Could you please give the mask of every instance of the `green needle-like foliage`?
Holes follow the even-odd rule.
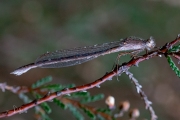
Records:
[[[55,98],[54,100],[53,98],[53,102],[63,109],[66,109],[68,107],[59,100]]]
[[[46,110],[46,113],[50,114],[52,111],[50,107],[47,103],[48,102],[44,102],[39,105],[44,109],[45,112]],[[38,99],[41,98],[41,95],[37,94],[39,93],[34,93],[36,98]]]
[[[99,95],[89,96],[82,99],[84,100],[81,100],[81,103],[85,103],[94,102],[100,100],[104,98],[104,94],[97,94]]]
[[[82,108],[85,113],[92,119],[96,119],[95,113],[94,115],[90,110],[89,110],[84,107],[85,108]]]
[[[172,69],[176,74],[179,78],[180,76],[180,71],[178,67],[177,67],[173,61],[170,56],[167,56],[167,60],[169,64]]]
[[[32,101],[33,100],[29,99],[30,98],[26,95],[22,93],[20,95],[19,93],[19,98],[23,100],[25,102],[23,103],[28,103]]]
[[[51,90],[55,91],[58,91],[64,88],[64,86],[59,84],[48,84],[50,85],[42,86],[41,89],[45,89],[53,91]]]
[[[180,49],[180,43],[179,45],[173,47],[167,52],[178,52]]]
[[[39,106],[36,106],[35,109],[35,113],[39,115],[40,115],[42,120],[52,120],[46,113],[39,109],[43,109]]]
[[[41,79],[36,82],[32,85],[32,88],[39,88],[40,90],[44,90],[53,92],[56,91],[60,91],[66,88],[72,88],[76,86],[73,84],[66,85],[54,84],[50,84],[44,85],[52,81],[52,77],[51,76],[47,76],[47,77]],[[71,93],[71,95],[65,97],[72,98],[81,98],[81,103],[87,103],[94,102],[100,100],[104,98],[104,96],[103,94],[99,94],[97,95],[91,96],[89,92],[74,92],[76,93]],[[63,103],[59,100],[55,98],[54,100],[53,98],[53,102],[63,109],[67,109],[68,108],[73,114],[77,120],[84,120],[84,118],[82,114],[78,111],[76,107],[71,104],[65,104]],[[41,110],[35,109],[36,113],[40,115],[42,119],[49,120],[50,120],[49,116],[47,114],[51,113],[52,111],[50,107],[47,103],[48,102],[43,102],[45,103],[41,103],[40,106],[36,106],[36,108],[39,107],[39,109],[42,109],[46,112],[41,112]],[[97,116],[89,110],[85,108],[80,108],[92,119],[96,119],[96,118],[100,119],[101,118],[103,120],[104,118],[102,116],[98,115]],[[40,93],[35,92],[32,92],[36,99],[39,99],[43,97],[39,94]],[[21,94],[20,98],[25,100],[23,101],[28,101],[27,97],[22,95]],[[107,112],[105,109],[103,112]]]
[[[98,115],[97,114],[98,120],[105,120],[105,118],[100,115]]]
[[[68,109],[71,111],[76,118],[78,120],[84,120],[84,118],[82,114],[76,109],[77,108],[70,104],[67,104]]]
[[[41,87],[41,89],[45,89],[53,91],[59,91],[65,88],[71,88],[76,86],[73,84],[66,85],[56,84],[47,84],[49,85],[45,85]]]
[[[112,111],[108,108],[101,108],[96,110],[99,112],[101,112],[111,115],[112,113]]]
[[[72,93],[70,97],[78,98],[81,97],[86,97],[90,96],[90,93],[88,92],[74,92],[76,93]]]
[[[32,88],[36,88],[41,86],[52,81],[52,77],[50,76],[48,76],[39,80],[33,84],[32,83]]]

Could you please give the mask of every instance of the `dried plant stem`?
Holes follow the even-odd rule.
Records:
[[[144,102],[146,106],[146,110],[147,108],[150,112],[151,116],[151,120],[156,120],[157,119],[157,115],[156,115],[154,110],[151,105],[152,103],[152,102],[148,100],[147,96],[143,90],[142,91],[142,87],[138,82],[138,81],[134,76],[133,78],[133,74],[128,71],[126,71],[126,73],[132,81],[134,84],[136,88],[138,94],[140,94],[140,95],[144,101]]]
[[[39,92],[41,88],[39,87],[38,87],[34,89],[30,88],[32,87],[23,86],[19,86],[15,87],[8,85],[5,83],[0,83],[0,88],[4,93],[5,91],[6,90],[11,91],[11,92],[16,94],[23,93],[27,93],[32,91],[36,91]]]

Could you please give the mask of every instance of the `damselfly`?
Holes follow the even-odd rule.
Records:
[[[107,43],[99,44],[92,46],[80,47],[69,49],[60,50],[53,52],[48,52],[42,55],[33,63],[28,64],[21,67],[12,72],[11,74],[20,75],[24,73],[33,68],[39,67],[42,68],[55,68],[66,67],[76,65],[89,61],[98,57],[102,55],[104,55],[116,52],[125,51],[136,51],[140,52],[144,50],[150,50],[154,48],[155,46],[155,42],[153,38],[151,36],[149,39],[145,40],[137,37],[132,36],[124,39],[122,39],[118,41]]]

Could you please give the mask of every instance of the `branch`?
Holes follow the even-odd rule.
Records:
[[[19,86],[15,87],[8,85],[5,83],[0,83],[0,90],[1,88],[2,92],[5,92],[5,90],[11,91],[11,92],[16,94],[23,93],[27,93],[33,91],[40,92],[41,87],[39,87],[32,89],[31,87],[23,86]]]
[[[137,58],[133,58],[128,62],[121,65],[117,65],[112,71],[106,74],[102,77],[95,81],[91,83],[84,85],[71,88],[67,88],[60,91],[55,92],[45,96],[39,99],[33,101],[27,104],[21,105],[23,106],[18,107],[15,109],[13,109],[3,112],[0,113],[0,118],[1,118],[14,115],[20,113],[21,113],[24,111],[26,111],[31,108],[44,102],[49,101],[50,101],[55,98],[63,95],[72,93],[74,92],[85,91],[94,87],[98,87],[104,82],[108,80],[112,80],[112,76],[113,77],[117,75],[120,75],[125,72],[129,70],[131,66],[136,66],[141,62],[149,59],[154,57],[163,55],[167,56],[167,53],[169,56],[168,50],[175,44],[180,41],[180,35],[178,35],[178,37],[173,41],[164,45],[163,47],[159,49],[143,55],[143,56]]]

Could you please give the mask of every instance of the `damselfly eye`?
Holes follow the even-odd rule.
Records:
[[[147,40],[146,44],[146,48],[149,50],[153,49],[154,48],[156,44],[153,37],[151,37]]]

